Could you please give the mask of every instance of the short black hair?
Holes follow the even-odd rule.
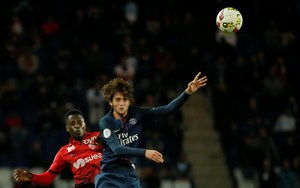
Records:
[[[71,115],[77,114],[83,116],[82,112],[78,109],[74,108],[73,108],[69,110],[65,113],[65,121],[67,121],[68,117]]]

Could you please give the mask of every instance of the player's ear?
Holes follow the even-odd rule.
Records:
[[[65,128],[67,132],[70,132],[69,129],[68,123],[66,122]]]
[[[65,129],[68,133],[69,132],[69,128],[68,123],[70,121],[66,120],[65,123]]]

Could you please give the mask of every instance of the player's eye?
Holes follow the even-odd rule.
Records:
[[[76,123],[79,125],[83,125],[83,121],[80,121]]]

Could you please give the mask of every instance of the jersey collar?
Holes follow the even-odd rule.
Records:
[[[83,139],[84,141],[85,137],[86,139],[89,133],[87,132],[86,132],[81,141],[76,140],[71,137],[69,138],[69,142],[72,144],[80,144]]]

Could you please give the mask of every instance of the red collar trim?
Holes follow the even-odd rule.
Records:
[[[71,137],[69,138],[69,142],[72,144],[80,144],[83,139],[84,141],[85,137],[86,139],[89,134],[87,131],[81,140],[76,140]]]

